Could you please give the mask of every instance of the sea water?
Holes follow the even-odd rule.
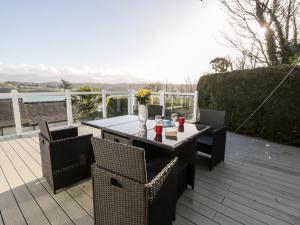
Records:
[[[40,95],[42,96],[27,96],[22,98],[23,100],[23,102],[44,102],[61,101],[65,101],[66,97],[64,95],[62,96],[46,96]],[[9,97],[5,97],[0,95],[0,99],[6,99]]]

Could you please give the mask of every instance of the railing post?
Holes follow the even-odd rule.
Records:
[[[68,89],[67,91],[66,89],[66,100],[67,114],[68,126],[72,126],[73,124],[73,120],[72,105],[71,92],[72,91]]]
[[[17,90],[13,90],[11,91],[12,101],[13,111],[14,115],[14,119],[16,130],[16,134],[18,135],[22,135],[22,130],[21,119],[19,103],[19,94]]]
[[[164,106],[163,107],[163,110],[162,115],[165,116],[165,94],[163,90],[161,90],[160,93],[160,105]]]
[[[103,119],[107,118],[107,112],[106,97],[106,91],[104,90],[102,90],[102,107]]]
[[[131,115],[132,113],[133,104],[132,103],[132,93],[131,89],[128,89],[128,115]]]
[[[135,90],[131,89],[131,100],[132,98],[131,103],[132,101],[131,113],[133,116],[134,112],[135,98]]]
[[[198,105],[198,91],[195,91],[194,94],[194,98],[193,113],[193,122],[197,122]]]

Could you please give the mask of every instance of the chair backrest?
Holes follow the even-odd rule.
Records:
[[[148,182],[147,179],[145,155],[144,149],[128,145],[118,143],[108,140],[97,138],[92,138],[92,142],[96,163],[98,166],[109,171],[117,174],[131,179],[140,183],[145,184]]]
[[[225,116],[226,112],[224,111],[213,110],[207,109],[200,109],[200,121],[198,122],[211,126],[212,129],[215,129],[220,128],[224,126]]]
[[[128,178],[113,173],[101,168],[94,163],[92,166],[93,192],[94,215],[95,225],[148,225],[149,200],[147,198],[147,194],[145,184],[135,182]]]
[[[153,118],[157,115],[162,115],[163,111],[163,106],[161,105],[157,105],[151,104],[153,105],[147,105],[148,109],[148,116],[149,118]]]
[[[42,135],[50,141],[52,141],[52,138],[51,133],[49,129],[48,122],[45,120],[40,119],[38,122],[39,128]]]

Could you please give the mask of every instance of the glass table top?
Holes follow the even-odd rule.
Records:
[[[144,140],[148,142],[152,142],[164,144],[173,147],[181,143],[190,138],[192,138],[204,132],[211,127],[201,124],[190,124],[186,123],[182,126],[178,126],[172,127],[163,127],[162,135],[158,136],[154,130],[155,120],[147,120],[146,128],[145,126],[144,129],[145,131],[141,132],[140,127],[140,123],[137,116],[133,115],[125,115],[127,116],[122,116],[105,119],[85,122],[82,123],[85,125],[90,126],[106,130],[110,132],[114,132],[125,135],[130,135],[138,139]],[[173,131],[173,136],[167,135],[167,131]]]
[[[173,147],[178,145],[186,140],[194,137],[204,132],[210,128],[209,126],[197,124],[188,124],[186,123],[182,126],[173,127],[169,127],[163,128],[162,135],[157,135],[155,131],[152,129],[150,129],[145,132],[140,132],[134,135],[136,137],[150,141],[163,144],[168,145]],[[167,135],[168,131],[172,131],[173,135]]]
[[[97,128],[103,128],[112,126],[122,124],[131,122],[138,121],[138,117],[134,115],[123,115],[125,116],[121,116],[104,119],[90,121],[82,122],[82,124],[89,126],[91,126]]]

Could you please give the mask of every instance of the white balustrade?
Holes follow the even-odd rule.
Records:
[[[159,93],[160,97],[160,105],[164,106],[163,107],[163,112],[162,113],[164,117],[165,115],[165,92],[161,90]]]
[[[22,130],[21,119],[19,103],[19,94],[17,90],[13,90],[11,91],[12,103],[14,116],[14,120],[16,129],[16,134],[18,135],[22,135]]]
[[[193,122],[196,122],[197,120],[198,106],[198,91],[195,91],[194,93],[194,97],[193,112]]]
[[[133,115],[134,111],[134,97],[135,91],[131,89],[129,89],[128,92],[128,115]]]
[[[71,126],[74,124],[72,109],[72,96],[81,95],[89,95],[93,94],[102,95],[102,102],[101,109],[102,107],[103,118],[107,118],[107,106],[106,102],[107,96],[127,97],[128,101],[128,114],[131,115],[134,113],[135,95],[136,91],[131,89],[127,91],[105,91],[107,90],[88,92],[71,92],[69,89],[64,92],[44,92],[24,93],[20,93],[16,90],[12,90],[10,94],[8,93],[0,93],[0,98],[11,98],[12,102],[16,132],[17,135],[22,135],[22,130],[21,117],[19,103],[19,98],[25,97],[36,96],[66,96],[66,106],[68,125]],[[193,121],[196,121],[197,117],[198,104],[198,93],[197,91],[193,93],[171,92],[160,91],[158,92],[152,92],[152,95],[158,95],[160,100],[159,104],[163,106],[163,116],[165,116],[166,107],[165,95],[172,96],[172,106],[173,108],[174,101],[173,96],[182,96],[180,104],[182,108],[184,104],[184,97],[192,97],[194,101],[193,102]]]
[[[72,126],[73,124],[73,118],[72,105],[71,92],[70,90],[66,90],[65,94],[66,96],[66,102],[67,114],[68,126]]]
[[[102,107],[103,119],[107,118],[107,111],[106,96],[106,91],[104,90],[102,90]]]

